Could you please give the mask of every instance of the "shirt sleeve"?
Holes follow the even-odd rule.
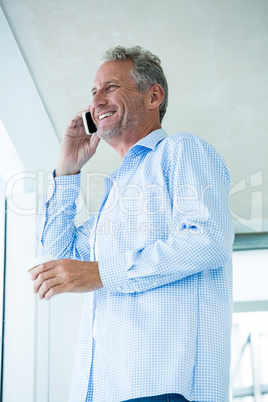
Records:
[[[90,260],[90,254],[89,239],[94,220],[93,214],[83,225],[76,227],[74,221],[77,209],[76,206],[76,200],[79,195],[80,189],[80,174],[74,175],[55,177],[48,191],[48,195],[41,206],[37,222],[37,228],[36,235],[38,255],[49,254],[53,255],[57,259],[62,258],[66,258],[84,260]]]
[[[99,268],[102,281],[105,287],[111,292],[129,293],[142,292],[180,280],[203,271],[216,269],[224,266],[231,260],[233,237],[233,224],[229,206],[229,188],[230,180],[228,171],[224,162],[212,146],[206,145],[200,141],[184,141],[180,146],[174,147],[174,151],[169,156],[169,167],[166,172],[168,190],[173,208],[172,219],[172,228],[166,239],[159,238],[156,242],[143,248],[129,251],[108,259],[103,258],[99,260]]]

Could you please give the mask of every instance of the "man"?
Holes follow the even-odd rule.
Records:
[[[89,108],[97,128],[97,134],[92,138],[86,135],[80,113],[72,119],[63,137],[58,165],[54,177],[54,188],[43,204],[38,223],[38,240],[39,252],[52,254],[58,259],[39,266],[32,274],[35,293],[46,299],[63,292],[87,292],[70,397],[71,401],[117,402],[128,401],[177,401],[224,402],[228,401],[232,299],[232,265],[231,258],[233,235],[232,222],[228,204],[229,174],[223,161],[211,145],[194,135],[181,133],[168,137],[161,125],[167,106],[168,88],[159,58],[138,47],[128,49],[117,47],[106,52],[105,61],[97,71],[92,91],[93,99]],[[119,152],[123,163],[106,179],[104,197],[98,211],[77,229],[73,222],[76,212],[75,201],[79,193],[80,170],[96,151],[101,138]]]

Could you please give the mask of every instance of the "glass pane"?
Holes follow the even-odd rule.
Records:
[[[237,313],[233,314],[232,350],[232,363],[231,367],[233,399],[234,402],[255,402],[255,400],[262,402],[268,402],[268,316],[268,312]],[[259,399],[255,399],[257,394]]]
[[[4,271],[4,267],[5,245],[5,200],[4,196],[0,190],[0,352],[1,356],[0,373],[0,379],[2,379],[2,334],[3,316],[3,287]],[[1,389],[2,387],[2,380],[1,381]]]

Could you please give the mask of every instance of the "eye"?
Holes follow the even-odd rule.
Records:
[[[116,86],[118,85],[113,84],[109,84],[106,89],[108,91],[112,90],[118,87]]]

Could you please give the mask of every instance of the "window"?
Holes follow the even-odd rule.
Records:
[[[264,402],[268,402],[268,362],[267,358],[268,354],[268,312],[235,313],[233,316],[232,351],[232,380],[233,402],[253,402],[257,401]]]
[[[234,266],[234,306],[232,340],[231,389],[232,387],[232,398],[229,399],[234,402],[268,402],[268,310],[267,271],[268,249],[258,250],[251,250],[234,252],[233,258]]]

